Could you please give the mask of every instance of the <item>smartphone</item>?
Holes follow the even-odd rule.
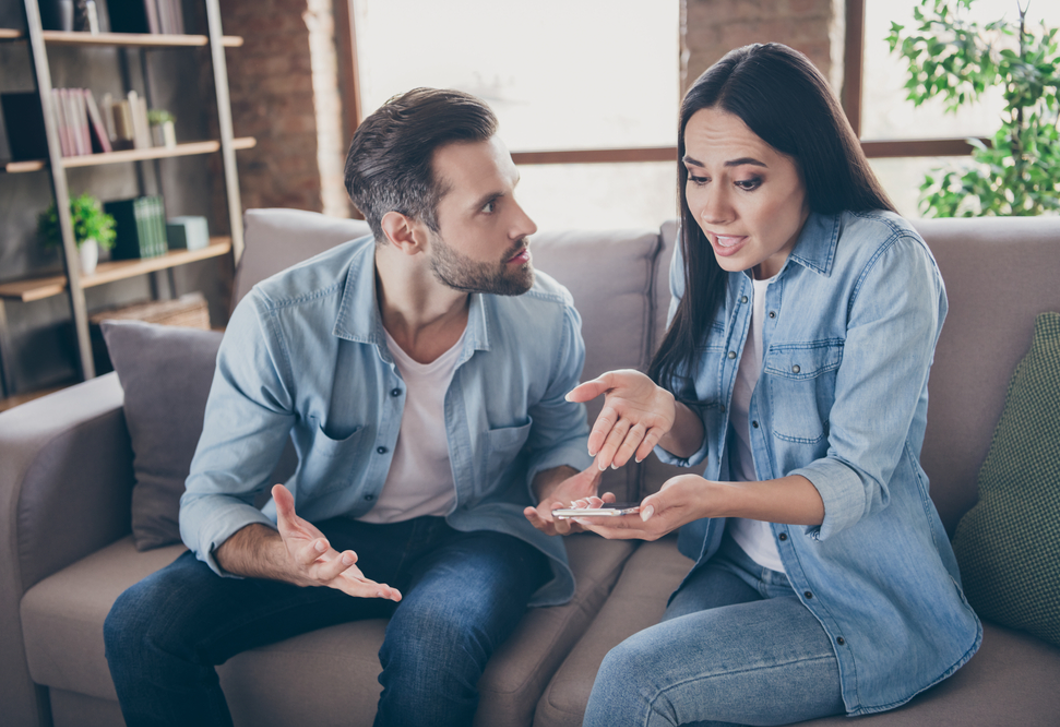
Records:
[[[579,517],[613,517],[631,514],[639,513],[640,509],[639,503],[606,503],[597,508],[590,508],[576,509],[572,508],[558,509],[551,511],[554,517],[563,519]]]

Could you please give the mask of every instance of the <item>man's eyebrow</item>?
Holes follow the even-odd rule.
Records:
[[[507,195],[505,192],[496,191],[498,192],[492,192],[485,194],[478,199],[474,204],[470,206],[470,209],[479,210],[488,204],[493,202]]]
[[[766,164],[756,159],[749,157],[742,157],[737,159],[726,161],[723,166],[732,167],[747,165],[759,166],[767,169]],[[687,155],[685,155],[682,161],[687,165],[699,167],[705,167],[703,163]]]

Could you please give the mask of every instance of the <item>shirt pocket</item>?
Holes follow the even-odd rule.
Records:
[[[507,467],[516,460],[529,437],[532,421],[522,425],[490,429],[487,433],[487,469],[484,486],[487,490],[493,487]]]
[[[842,360],[843,343],[840,339],[803,344],[771,346],[764,365],[768,380],[773,433],[778,438],[799,443],[816,443],[827,435],[831,409],[834,402],[836,373]]]
[[[360,457],[364,456],[364,437],[370,428],[363,426],[356,426],[351,433],[340,439],[331,438],[318,424],[314,428],[314,434],[309,451],[303,459],[300,477],[301,482],[308,486],[314,494],[324,494],[349,485],[359,470],[356,465]]]

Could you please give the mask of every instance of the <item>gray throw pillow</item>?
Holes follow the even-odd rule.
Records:
[[[112,362],[124,391],[124,413],[133,448],[135,483],[132,498],[132,529],[137,549],[142,551],[180,541],[178,521],[179,502],[203,425],[203,419],[222,332],[150,324],[136,321],[102,321],[102,330]]]

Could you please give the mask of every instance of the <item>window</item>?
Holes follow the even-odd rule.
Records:
[[[645,3],[638,0],[613,0],[605,5],[591,0],[541,0],[531,3],[498,4],[492,0],[463,0],[458,4],[416,0],[352,0],[360,106],[366,116],[392,96],[416,86],[458,88],[486,99],[499,118],[501,135],[522,170],[519,199],[540,228],[654,226],[676,215],[675,171],[672,161],[679,99],[679,0]]]
[[[915,27],[913,11],[919,0],[847,0],[848,41],[847,72],[858,76],[854,84],[848,84],[848,96],[845,101],[852,118],[860,119],[860,135],[874,169],[901,213],[911,217],[919,216],[917,205],[920,184],[929,170],[954,164],[953,156],[968,154],[970,150],[963,140],[971,137],[988,138],[996,131],[1003,104],[1000,88],[989,89],[976,105],[963,108],[956,114],[946,113],[944,103],[933,99],[916,108],[906,97],[907,70],[902,58],[890,51],[887,38],[892,20],[909,28]],[[965,19],[983,24],[1004,17],[1014,23],[1018,22],[1019,12],[1016,0],[974,0],[970,9],[963,12]],[[1060,27],[1060,2],[1029,1],[1028,28],[1044,20],[1049,27]]]

